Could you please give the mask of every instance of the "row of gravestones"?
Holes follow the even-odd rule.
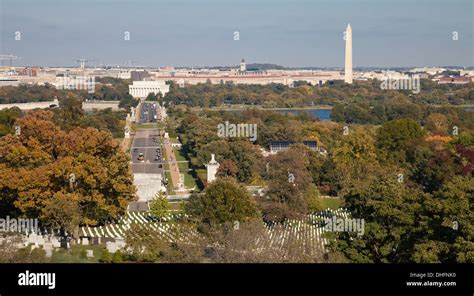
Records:
[[[52,257],[53,252],[54,250],[62,247],[68,249],[72,246],[69,240],[61,240],[55,236],[47,235],[40,235],[33,233],[27,236],[24,236],[17,246],[19,248],[31,246],[31,250],[33,250],[41,247],[45,252],[47,257]],[[113,241],[106,241],[106,247],[110,253],[114,253],[118,250],[125,248],[125,240],[120,238]],[[88,238],[81,238],[81,245],[89,245],[90,242]],[[89,258],[93,257],[93,250],[86,250],[87,257]],[[5,237],[6,238],[0,237],[0,245],[5,241],[7,241],[11,238]],[[100,240],[97,242],[100,243]]]
[[[125,240],[122,238],[115,238],[114,240],[108,241],[105,242],[106,248],[110,253],[114,253],[118,250],[125,248]],[[81,240],[81,244],[84,245],[89,245],[91,241],[87,238],[82,238]],[[99,244],[101,243],[101,242],[100,238],[95,242]],[[92,250],[87,250],[88,252],[90,251],[91,252],[91,256],[90,257],[94,257],[93,256]],[[89,257],[89,253],[88,256]]]
[[[31,245],[31,249],[33,250],[37,248],[42,247],[46,254],[46,257],[51,257],[54,249],[62,247],[70,248],[70,242],[63,242],[57,237],[49,235],[41,235],[33,233],[24,238],[23,242],[25,246]]]
[[[58,238],[54,237],[44,237],[40,235],[32,234],[27,237],[24,241],[24,246],[32,245],[31,246],[32,251],[37,248],[42,247],[46,253],[46,257],[51,257],[54,249],[60,248],[61,247],[69,249],[71,245],[69,241],[65,242],[61,242]],[[110,253],[114,253],[118,250],[125,248],[125,243],[124,239],[119,238],[112,241],[106,241],[106,248]],[[89,245],[90,243],[89,238],[81,238],[81,245]],[[86,250],[86,257],[90,258],[94,257],[93,250]],[[100,243],[100,241],[97,242]]]
[[[120,238],[118,238],[113,241],[107,241],[106,244],[106,248],[110,253],[114,253],[117,251],[125,248],[125,240]]]

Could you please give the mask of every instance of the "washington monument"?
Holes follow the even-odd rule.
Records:
[[[345,83],[347,83],[352,84],[353,80],[352,69],[352,29],[350,24],[348,24],[346,29],[345,36],[345,42],[346,40],[345,49],[345,69],[344,73],[345,73],[344,79]]]

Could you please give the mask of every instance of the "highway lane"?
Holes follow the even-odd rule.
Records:
[[[130,152],[132,161],[132,169],[134,173],[146,173],[153,174],[162,173],[162,168],[163,164],[161,152],[161,144],[158,135],[158,129],[145,129],[143,130],[137,130],[135,137],[132,144]],[[139,160],[140,153],[142,153],[144,157],[143,160]]]
[[[140,113],[140,123],[156,123],[157,121],[157,104],[152,102],[144,102],[141,104]]]

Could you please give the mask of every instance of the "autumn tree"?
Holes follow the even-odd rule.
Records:
[[[451,179],[456,175],[461,173],[462,169],[462,163],[461,159],[446,147],[436,148],[432,145],[423,144],[419,144],[413,151],[409,153],[410,157],[409,158],[411,166],[411,179],[422,186],[423,190],[430,193],[436,191],[443,186],[446,181]]]
[[[430,131],[434,133],[441,134],[446,134],[449,127],[448,120],[447,116],[443,114],[437,113],[432,113],[426,118],[426,122],[425,127]]]
[[[314,191],[310,193],[311,176],[308,170],[307,148],[302,145],[294,146],[289,149],[269,158],[266,167],[266,175],[268,186],[268,190],[266,198],[259,200],[266,220],[273,221],[281,221],[287,218],[296,216],[307,213],[308,209],[308,198],[312,199]]]
[[[54,114],[50,111],[33,111],[15,122],[22,128],[20,136],[10,135],[0,138],[0,198],[3,211],[33,218],[40,218],[44,224],[62,225],[62,227],[71,228],[71,223],[89,224],[93,225],[117,218],[124,212],[129,202],[135,200],[135,190],[129,165],[129,157],[119,149],[119,144],[111,137],[110,133],[90,128],[74,128],[69,131],[63,131],[53,121]],[[80,217],[71,216],[74,211]]]
[[[359,185],[362,183],[367,182],[367,178],[377,169],[378,165],[374,138],[370,130],[366,129],[350,127],[347,135],[342,136],[335,144],[328,157],[328,161],[322,164],[323,175],[321,178],[331,184],[334,190],[341,194],[345,194],[350,187]]]
[[[234,161],[226,159],[221,162],[217,172],[217,176],[220,177],[224,177],[226,176],[235,178],[238,172],[238,168],[234,162]]]

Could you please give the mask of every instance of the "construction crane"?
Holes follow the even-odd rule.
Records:
[[[4,66],[4,60],[10,60],[10,68],[12,65],[12,60],[15,60],[22,59],[21,57],[15,56],[11,54],[7,55],[0,55],[0,59],[2,62],[2,66]]]
[[[85,67],[85,63],[87,63],[90,61],[86,59],[78,59],[74,61],[77,63],[80,63],[80,67],[83,71]]]

